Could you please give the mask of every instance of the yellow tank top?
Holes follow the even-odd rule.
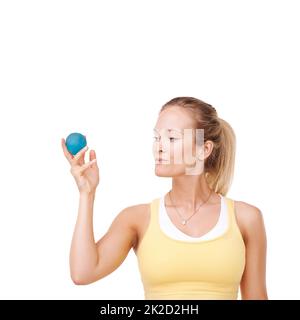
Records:
[[[171,238],[161,230],[159,223],[159,212],[160,198],[154,199],[151,203],[151,214],[149,224],[136,252],[140,274],[144,289],[145,299],[237,299],[240,281],[245,267],[245,245],[239,228],[237,224],[234,209],[234,201],[228,197],[224,197],[227,205],[228,222],[226,231],[221,235],[211,239],[192,242],[181,240]]]

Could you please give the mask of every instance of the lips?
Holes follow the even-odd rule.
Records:
[[[159,159],[154,160],[158,163],[168,162],[168,160],[162,159],[159,158]]]

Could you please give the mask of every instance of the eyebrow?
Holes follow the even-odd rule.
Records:
[[[179,130],[180,129],[168,128],[167,127],[168,132],[175,131],[182,133],[183,133],[183,129]],[[152,129],[156,132],[158,132],[160,131],[155,128]]]

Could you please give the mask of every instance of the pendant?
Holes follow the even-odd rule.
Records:
[[[186,224],[186,220],[182,220],[182,224],[185,225]]]

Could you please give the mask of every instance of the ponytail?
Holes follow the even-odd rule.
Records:
[[[205,174],[208,183],[211,189],[213,189],[216,193],[220,193],[224,196],[226,195],[230,187],[233,180],[234,172],[235,161],[236,145],[236,139],[235,134],[232,128],[227,121],[220,118],[218,118],[219,123],[220,127],[220,137],[218,147],[213,154],[210,155],[209,170]]]

